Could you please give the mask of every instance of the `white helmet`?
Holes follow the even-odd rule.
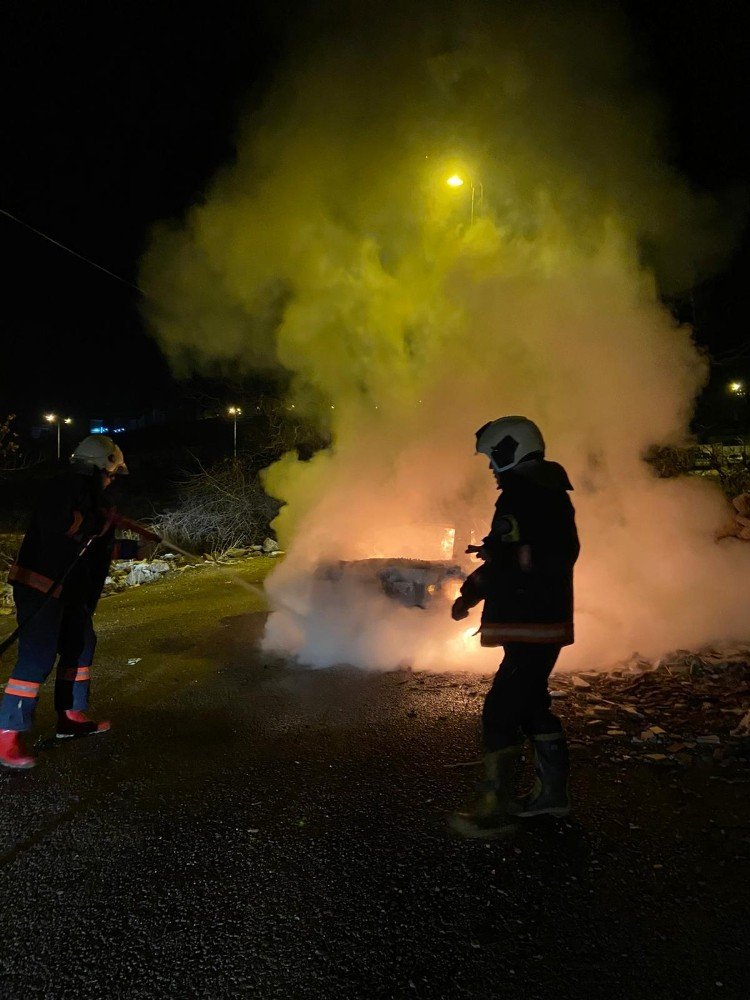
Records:
[[[476,452],[489,456],[492,469],[496,472],[502,472],[513,468],[523,459],[535,453],[540,453],[543,457],[545,450],[545,444],[539,428],[530,420],[522,416],[506,416],[487,423],[476,432]]]
[[[94,434],[85,438],[76,448],[71,457],[71,462],[92,467],[117,475],[128,475],[123,453],[117,444],[108,436],[101,434]]]

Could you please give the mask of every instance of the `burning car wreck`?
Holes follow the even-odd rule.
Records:
[[[388,538],[383,534],[367,550],[340,554],[349,558],[314,558],[301,570],[292,560],[283,562],[267,581],[272,610],[266,624],[263,648],[292,655],[300,664],[319,668],[341,663],[374,670],[467,668],[469,662],[492,660],[473,637],[477,625],[457,630],[449,611],[473,565],[465,550],[473,535],[468,531],[457,540],[455,527],[423,523],[401,527]]]
[[[349,582],[358,586],[377,588],[387,596],[407,608],[427,609],[428,605],[443,600],[453,601],[466,574],[459,564],[451,561],[438,560],[434,561],[402,558],[373,558],[350,561],[340,561],[320,564],[316,572],[316,580],[345,586]]]

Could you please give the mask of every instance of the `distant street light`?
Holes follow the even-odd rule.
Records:
[[[475,200],[478,208],[480,209],[483,201],[483,185],[470,180],[471,194],[471,225],[473,225],[475,217]],[[452,188],[457,189],[463,186],[465,182],[463,178],[458,174],[454,174],[446,179],[446,184]],[[478,198],[475,197],[478,190]]]
[[[45,419],[52,424],[56,424],[57,430],[57,460],[60,461],[61,455],[61,424],[70,425],[74,422],[71,417],[61,418],[56,414],[52,413],[45,414]]]
[[[739,381],[734,381],[729,383],[728,387],[728,391],[737,398],[744,398],[746,390],[743,382]]]
[[[232,406],[227,409],[229,414],[233,419],[233,454],[235,461],[237,457],[237,418],[242,415],[242,409],[236,406]]]

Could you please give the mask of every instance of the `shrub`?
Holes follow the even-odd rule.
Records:
[[[15,465],[19,456],[19,446],[17,440],[17,433],[11,428],[16,416],[12,414],[5,417],[0,417],[0,469],[10,467]]]
[[[742,493],[750,492],[750,469],[742,462],[728,462],[724,448],[719,444],[707,444],[698,446],[683,447],[667,446],[651,448],[645,458],[660,478],[670,478],[683,475],[700,474],[708,474],[716,477],[726,497],[730,500]]]
[[[207,469],[200,466],[199,471],[186,478],[181,485],[181,498],[178,504],[155,519],[155,528],[164,537],[187,549],[218,554],[233,548],[241,548],[260,543],[269,535],[270,523],[276,516],[280,507],[279,502],[266,494],[256,471],[246,459],[226,459]]]

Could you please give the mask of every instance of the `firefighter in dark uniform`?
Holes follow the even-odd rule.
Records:
[[[82,441],[73,454],[69,468],[50,483],[34,511],[16,559],[9,572],[20,630],[18,658],[0,703],[0,764],[13,768],[30,768],[36,759],[24,749],[21,734],[31,729],[41,686],[57,663],[54,699],[58,717],[57,737],[65,738],[103,733],[111,729],[108,721],[93,722],[86,715],[89,700],[90,676],[96,642],[92,619],[113,557],[132,558],[138,554],[138,541],[115,542],[117,514],[105,492],[117,476],[128,472],[121,449],[106,435],[91,435]],[[89,541],[83,557],[78,555]]]
[[[451,611],[455,620],[462,620],[477,603],[484,601],[480,630],[482,646],[503,646],[504,657],[485,700],[482,719],[486,784],[476,809],[452,815],[451,826],[465,836],[490,837],[513,828],[513,817],[528,817],[546,814],[561,816],[570,812],[568,747],[560,720],[552,712],[547,681],[563,646],[573,643],[573,568],[580,551],[574,509],[568,494],[573,489],[563,466],[545,460],[545,445],[538,427],[525,417],[509,416],[488,423],[477,432],[477,452],[488,456],[500,493],[490,531],[481,546],[470,548],[484,563],[466,579]],[[536,779],[532,791],[519,801],[515,789],[524,736],[532,742]]]

